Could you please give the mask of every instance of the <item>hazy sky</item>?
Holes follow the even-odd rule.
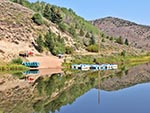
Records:
[[[150,0],[41,0],[39,1],[44,1],[51,4],[59,6],[63,6],[64,7],[73,9],[76,13],[78,15],[86,19],[87,20],[91,20],[105,17],[109,16],[116,17],[132,21],[137,23],[142,24],[150,25]],[[34,2],[38,0],[28,0]]]

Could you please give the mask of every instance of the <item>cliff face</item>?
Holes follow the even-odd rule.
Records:
[[[128,39],[131,46],[132,45],[134,47],[149,51],[150,49],[150,26],[146,26],[137,24],[129,21],[117,18],[110,17],[106,17],[106,18],[99,19],[91,21],[93,25],[97,26],[100,30],[108,35],[115,37],[119,37],[120,36],[124,39]]]

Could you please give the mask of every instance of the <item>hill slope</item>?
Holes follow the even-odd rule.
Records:
[[[37,54],[39,54],[38,49],[34,46],[38,45],[37,40],[41,35],[43,43],[41,44],[39,40],[39,43],[42,45],[43,53],[47,53],[47,52],[51,51],[52,55],[54,53],[64,52],[67,51],[68,53],[72,50],[76,55],[76,53],[87,55],[92,53],[87,50],[88,46],[89,47],[93,48],[97,50],[98,46],[97,46],[99,41],[100,45],[100,51],[102,56],[109,55],[113,55],[120,54],[124,49],[127,53],[136,55],[140,53],[142,51],[141,50],[121,44],[116,43],[114,40],[107,39],[106,37],[99,37],[99,34],[101,34],[100,30],[87,21],[83,18],[77,15],[70,9],[63,8],[49,4],[41,2],[39,2],[31,3],[26,0],[24,0],[28,3],[29,7],[29,8],[23,6],[19,4],[11,2],[8,0],[1,0],[0,3],[0,11],[1,9],[0,16],[0,61],[3,60],[9,60],[15,57],[18,57],[20,51],[32,51]],[[62,22],[59,23],[47,18],[43,15],[45,15],[44,11],[48,6],[48,11],[54,11],[54,15],[50,15],[53,16],[62,17],[58,19]],[[37,12],[41,15],[43,22],[43,24],[39,25],[33,21],[33,17]],[[95,51],[94,55],[98,53],[96,52]],[[52,18],[55,19],[57,18]],[[93,45],[90,44],[92,43]]]
[[[73,43],[73,41],[69,35],[60,31],[55,24],[54,24],[49,21],[45,20],[46,22],[46,24],[41,25],[37,25],[37,24],[33,22],[32,17],[35,12],[27,8],[15,3],[11,2],[8,0],[1,0],[0,3],[0,45],[0,60],[6,60],[11,59],[18,56],[19,52],[22,51],[32,51],[37,54],[38,52],[35,48],[33,44],[39,35],[40,34],[44,35],[45,34],[50,30],[56,34],[58,35],[58,34],[62,36],[60,37],[65,37],[69,40],[68,43]]]
[[[129,21],[117,18],[111,17],[108,17],[104,18],[91,21],[93,25],[97,26],[100,30],[108,35],[115,37],[119,37],[120,36],[124,39],[128,39],[130,44],[134,47],[139,48],[150,51],[150,26],[146,26],[137,24]]]

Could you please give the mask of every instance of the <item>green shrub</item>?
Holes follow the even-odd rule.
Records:
[[[22,70],[27,70],[28,68],[22,65],[16,64],[6,64],[4,65],[0,65],[0,71],[9,71]]]
[[[121,44],[123,44],[123,40],[121,36],[120,37],[116,39],[116,43]]]
[[[11,63],[16,64],[22,64],[22,60],[19,56],[19,58],[12,59]]]
[[[67,31],[67,26],[63,23],[59,23],[59,26],[60,30],[64,32]]]
[[[89,45],[87,48],[88,51],[91,52],[98,52],[98,45],[94,44],[95,45]]]
[[[41,15],[39,13],[35,13],[32,18],[32,19],[34,22],[35,23],[38,25],[39,25],[43,24],[43,20]]]
[[[110,37],[110,40],[113,41],[115,39],[112,37]]]
[[[83,29],[80,29],[80,33],[79,31],[80,36],[84,36],[84,32]]]
[[[86,38],[90,38],[90,33],[88,31],[85,36]]]
[[[105,42],[105,40],[106,39],[102,38],[101,42]]]
[[[72,54],[73,52],[73,48],[68,46],[65,48],[65,53],[68,54]]]
[[[121,53],[121,56],[126,56],[126,51],[124,49]]]
[[[74,27],[72,26],[70,26],[69,31],[69,32],[75,39],[77,36],[76,31]]]
[[[89,41],[90,45],[94,45],[96,43],[94,35],[93,34],[90,38],[90,43]]]
[[[45,47],[49,49],[50,52],[54,55],[56,55],[62,53],[62,54],[65,53],[65,47],[64,40],[61,36],[60,38],[60,35],[58,36],[53,33],[50,31],[45,35],[44,39],[45,37],[45,42],[44,43]]]
[[[38,46],[36,48],[39,52],[43,52],[44,45],[44,41],[43,40],[42,35],[38,35],[40,36],[36,39],[36,42]]]

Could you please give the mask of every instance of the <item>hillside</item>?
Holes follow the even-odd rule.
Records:
[[[73,42],[69,35],[65,33],[63,33],[59,30],[58,30],[57,26],[49,21],[45,20],[46,24],[41,25],[37,25],[37,24],[33,22],[32,17],[35,12],[27,8],[15,3],[13,3],[8,0],[1,0],[0,3],[0,26],[0,59],[3,60],[8,60],[18,56],[19,52],[22,51],[32,51],[36,54],[40,53],[35,49],[35,48],[33,44],[37,38],[40,34],[44,35],[45,34],[50,30],[56,34],[57,35],[61,35],[61,37],[66,37],[69,41],[69,43],[73,43]]]
[[[139,48],[145,50],[150,51],[150,26],[148,26],[137,24],[136,23],[121,19],[112,17],[107,17],[105,18],[99,19],[91,21],[93,25],[97,26],[101,31],[110,36],[117,37],[121,36],[124,40],[127,39],[128,39],[130,45],[133,47]]]
[[[0,3],[0,33],[0,61],[6,61],[10,60],[19,56],[19,52],[24,51],[33,51],[36,55],[41,54],[41,55],[45,54],[49,54],[56,55],[59,53],[70,54],[84,54],[82,55],[94,54],[94,55],[98,53],[98,43],[99,41],[101,55],[103,56],[120,54],[122,51],[126,51],[127,54],[137,55],[141,53],[141,50],[123,44],[119,44],[112,40],[108,39],[109,36],[105,38],[106,34],[101,32],[98,28],[94,26],[83,18],[79,16],[71,9],[56,6],[43,2],[39,2],[31,3],[26,0],[22,3],[14,3],[15,0],[1,0]],[[103,36],[98,35],[103,33]]]

